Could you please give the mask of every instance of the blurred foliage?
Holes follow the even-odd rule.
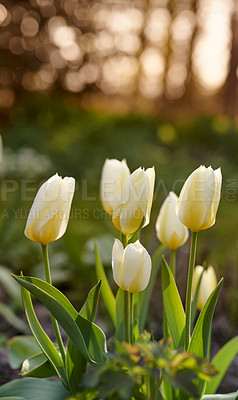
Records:
[[[238,299],[233,288],[238,287],[237,260],[238,241],[236,224],[231,222],[238,220],[237,194],[238,172],[237,164],[238,136],[238,122],[222,115],[214,116],[207,115],[179,121],[166,121],[154,116],[133,113],[123,114],[113,114],[80,109],[71,102],[56,95],[31,95],[13,109],[3,131],[4,158],[11,156],[10,161],[5,159],[1,182],[0,263],[18,273],[22,268],[27,275],[33,268],[42,274],[40,246],[26,239],[23,233],[27,216],[36,192],[41,183],[56,172],[64,176],[74,176],[77,182],[69,225],[66,233],[62,239],[50,245],[54,280],[63,283],[66,290],[71,291],[72,301],[81,302],[85,293],[95,281],[94,260],[91,237],[99,237],[101,255],[112,247],[112,236],[118,235],[109,218],[101,206],[99,196],[100,175],[105,158],[126,158],[131,172],[139,166],[148,167],[154,165],[156,170],[156,185],[150,225],[141,231],[141,239],[151,253],[157,245],[154,229],[155,218],[164,199],[171,189],[178,194],[184,181],[191,172],[201,164],[210,165],[214,168],[222,167],[223,178],[222,197],[215,226],[199,235],[197,263],[202,264],[205,260],[215,266],[219,278],[225,274],[225,287],[222,306],[235,324],[238,318],[236,312]],[[178,265],[178,279],[182,292],[184,287],[184,276],[183,265],[187,263],[188,245],[179,252]],[[104,260],[110,280],[110,258]],[[8,163],[13,164],[14,153],[17,161],[14,168],[7,168]],[[41,164],[41,168],[35,168],[34,163]],[[227,331],[227,337],[232,333]]]
[[[185,390],[194,398],[198,398],[197,388],[193,381],[197,378],[208,381],[216,374],[216,370],[208,362],[188,353],[171,350],[171,346],[167,343],[153,341],[149,333],[144,332],[135,344],[121,343],[117,341],[111,342],[111,350],[108,361],[102,365],[90,365],[83,377],[82,384],[83,390],[78,395],[77,399],[107,399],[126,400],[133,399],[142,400],[147,398],[148,394],[146,390],[146,386],[150,381],[151,398],[156,398],[155,394],[159,391],[162,380],[164,378],[169,381],[174,389],[181,388]]]

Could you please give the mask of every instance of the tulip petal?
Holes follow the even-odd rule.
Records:
[[[117,239],[115,239],[112,251],[112,268],[114,281],[116,282],[119,287],[119,281],[120,271],[122,266],[122,262],[124,250],[122,243]]]

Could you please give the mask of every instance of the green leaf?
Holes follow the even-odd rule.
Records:
[[[101,290],[102,295],[105,305],[107,308],[113,322],[114,326],[116,326],[116,301],[109,284],[107,279],[103,265],[101,261],[101,260],[97,244],[95,241],[95,248],[96,266],[96,270],[97,278],[102,281]]]
[[[211,362],[214,367],[219,371],[218,375],[217,375],[209,382],[207,384],[205,393],[207,394],[211,394],[215,393],[221,382],[230,364],[238,352],[238,336],[236,336],[225,344],[217,353],[214,357]]]
[[[20,368],[22,364],[22,363],[25,359],[30,357],[35,354],[39,353],[41,349],[37,342],[33,336],[16,336],[8,340],[9,352],[9,363],[12,369]]]
[[[84,373],[86,368],[87,362],[85,358],[74,344],[70,338],[67,343],[66,356],[66,372],[69,384],[71,389],[73,393],[76,393],[83,373]],[[96,319],[95,318],[98,304],[99,295],[100,291],[101,281],[99,281],[97,285],[93,287],[89,293],[86,301],[78,314],[92,322]]]
[[[55,382],[33,378],[26,378],[24,379],[18,379],[3,385],[0,388],[0,399],[2,400],[5,398],[9,400],[12,398],[15,398],[19,400],[19,397],[25,400],[63,400],[67,399],[71,394],[64,388],[60,382]]]
[[[21,375],[25,377],[44,378],[52,377],[57,375],[56,371],[45,355],[42,352],[25,359],[22,365],[21,374]]]
[[[139,299],[139,330],[141,334],[144,329],[147,315],[148,311],[149,303],[153,287],[161,264],[161,260],[162,254],[166,253],[167,247],[163,245],[159,245],[155,251],[152,257],[152,267],[151,274],[148,286],[147,287],[144,291],[138,293]]]
[[[96,315],[98,305],[100,289],[101,285],[101,281],[99,281],[90,291],[88,295],[87,299],[84,304],[79,313],[81,316],[82,317],[92,322],[94,322]]]
[[[169,326],[174,343],[175,348],[179,348],[183,346],[184,342],[185,315],[182,303],[175,281],[172,273],[163,256],[162,259],[162,280],[163,300],[163,304]]]
[[[82,317],[78,313],[66,297],[57,289],[48,283],[37,278],[31,277],[21,277],[13,275],[13,277],[25,288],[33,294],[43,303],[65,331],[82,354],[88,361],[101,363],[105,361],[105,353],[106,345],[105,336],[102,330],[96,325]]]
[[[117,340],[122,341],[124,340],[124,298],[124,294],[123,290],[119,288],[117,292],[116,299],[116,335],[115,335]]]
[[[10,396],[12,397],[0,397],[0,400],[25,400],[25,398],[21,397],[14,397]]]
[[[188,350],[190,353],[195,354],[199,357],[204,358],[209,358],[209,349],[210,335],[213,315],[220,291],[223,283],[223,278],[214,290],[209,297],[201,312],[199,316],[192,335]]]
[[[204,395],[202,398],[202,400],[238,400],[238,390],[237,392],[226,394],[209,395]]]
[[[22,291],[23,304],[28,322],[36,341],[41,349],[53,366],[57,372],[60,378],[67,388],[67,380],[62,359],[51,340],[50,339],[41,326],[36,315],[33,307],[31,298],[30,294],[27,290],[22,287],[21,289]],[[18,279],[24,279],[22,277]]]

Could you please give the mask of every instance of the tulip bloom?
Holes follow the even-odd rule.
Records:
[[[214,268],[210,265],[207,270],[203,271],[203,267],[199,265],[195,267],[193,278],[192,292],[193,296],[194,297],[196,289],[197,286],[201,275],[203,273],[201,280],[198,297],[197,308],[197,309],[201,311],[212,291],[216,288],[217,284],[217,279]]]
[[[132,234],[136,232],[136,231],[149,223],[153,197],[155,174],[154,168],[149,168],[146,170],[139,168],[134,171],[126,181],[118,198],[118,200],[113,211],[112,221],[118,230],[125,235]]]
[[[156,223],[156,231],[158,239],[165,245],[171,249],[171,250],[175,250],[186,242],[188,238],[188,228],[182,224],[176,213],[176,209],[177,203],[178,198],[174,192],[170,192],[163,204],[158,215]]]
[[[109,215],[113,215],[113,210],[118,199],[119,193],[120,193],[125,182],[130,175],[130,171],[128,167],[125,158],[121,161],[114,159],[106,159],[103,167],[101,181],[101,199],[104,208]]]
[[[147,286],[150,278],[151,270],[151,260],[150,256],[145,248],[141,244],[138,239],[135,243],[128,244],[124,250],[122,243],[117,239],[115,239],[112,252],[112,263],[113,277],[118,286],[122,289],[131,293],[135,293],[144,290]]]
[[[177,214],[183,224],[195,232],[206,229],[214,225],[217,211],[220,199],[222,177],[220,168],[215,171],[210,167],[201,166],[191,174],[186,181],[182,189],[178,200],[177,209]]]
[[[24,234],[30,239],[43,245],[45,245],[60,238],[64,234],[67,227],[73,195],[74,194],[75,182],[74,178],[68,177],[62,178],[55,174],[42,185],[38,191],[35,198],[28,217]]]

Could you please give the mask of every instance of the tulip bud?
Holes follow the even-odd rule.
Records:
[[[36,195],[27,220],[25,231],[25,235],[30,239],[43,245],[45,245],[60,238],[64,234],[67,227],[73,195],[74,194],[75,182],[74,178],[69,177],[61,178],[56,174],[50,178],[41,186]]]
[[[203,271],[203,267],[199,265],[195,267],[194,271],[192,289],[192,293],[193,297],[194,297],[199,280],[202,273],[203,273],[200,285],[198,297],[197,308],[198,310],[202,310],[202,309],[211,293],[216,288],[217,284],[217,279],[214,268],[210,265],[207,270]]]
[[[185,182],[180,194],[177,205],[177,214],[183,224],[195,232],[206,229],[214,225],[217,211],[220,199],[220,193],[221,189],[222,177],[220,168],[215,171],[210,167],[201,166],[191,174]]]
[[[115,206],[112,219],[114,224],[119,231],[125,235],[132,234],[136,232],[141,227],[148,225],[150,219],[150,215],[153,197],[155,174],[154,168],[148,168],[146,171],[141,168],[136,169],[126,181],[119,196],[117,204]]]
[[[130,175],[130,172],[125,159],[121,161],[114,159],[106,159],[103,167],[101,181],[101,199],[104,208],[109,215],[112,215],[115,204],[118,199],[119,193],[120,193],[125,182]]]
[[[174,192],[170,192],[163,204],[160,210],[156,223],[156,231],[158,239],[165,245],[170,248],[174,250],[181,246],[187,241],[188,237],[188,229],[181,222],[176,213],[176,209],[177,203],[178,198]]]
[[[122,289],[131,293],[135,293],[144,290],[147,286],[150,278],[151,270],[151,260],[150,256],[145,248],[140,244],[139,239],[134,243],[127,245],[124,250],[122,243],[117,239],[115,239],[112,252],[112,263],[113,277],[118,286]]]

